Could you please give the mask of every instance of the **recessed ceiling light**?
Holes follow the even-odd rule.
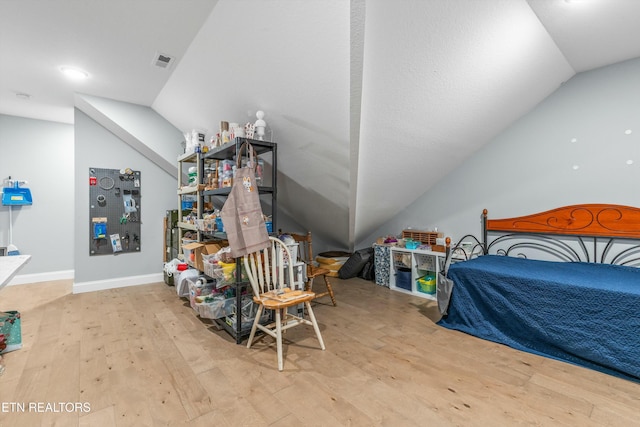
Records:
[[[72,67],[64,66],[60,68],[60,69],[63,74],[69,78],[76,80],[81,80],[85,79],[89,77],[89,74],[85,71]]]
[[[626,161],[627,166],[628,165],[632,165],[634,162],[634,161],[630,159]]]

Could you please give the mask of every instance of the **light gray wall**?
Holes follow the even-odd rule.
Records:
[[[75,199],[76,203],[74,236],[75,285],[91,282],[132,277],[162,273],[163,259],[163,220],[166,210],[177,208],[177,179],[167,173],[82,112],[76,108],[75,113]],[[141,171],[141,249],[139,253],[93,256],[89,256],[89,190],[88,183],[90,167],[115,169],[128,168]],[[158,143],[174,144],[176,133],[172,132],[166,135],[166,140]],[[147,122],[147,126],[155,126],[155,121]],[[138,126],[144,125],[138,121]]]
[[[66,271],[73,271],[74,195],[74,155],[73,151],[74,131],[73,125],[4,115],[0,115],[0,178],[3,180],[9,176],[16,179],[27,180],[33,196],[33,206],[12,207],[13,227],[13,242],[23,254],[33,255],[31,261],[20,271],[20,275],[26,275]],[[6,246],[9,242],[9,207],[0,206],[0,246]]]
[[[583,203],[613,203],[640,207],[640,58],[576,75],[527,115],[515,123],[450,174],[445,177],[402,213],[359,242],[356,247],[370,246],[378,236],[390,234],[397,235],[408,226],[428,229],[436,227],[455,240],[468,233],[480,234],[481,209],[488,208],[490,218],[504,218],[540,212],[562,206]],[[438,158],[424,160],[425,167]],[[460,117],[460,126],[464,126],[464,117]]]
[[[144,143],[152,152],[176,165],[176,158],[185,151],[182,142],[184,138],[181,132],[174,126],[150,107],[99,97],[82,94],[76,94],[76,106],[80,100],[90,104],[103,115],[135,138]]]

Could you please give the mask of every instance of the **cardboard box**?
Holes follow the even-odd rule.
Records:
[[[213,211],[214,208],[212,203],[210,202],[205,202],[203,205],[203,210],[206,211]],[[193,210],[197,210],[197,205],[198,207],[197,201],[194,201],[192,206],[193,208]]]
[[[443,245],[433,245],[432,247],[432,251],[445,253],[446,251],[446,247]]]
[[[208,242],[194,242],[182,246],[183,252],[185,256],[185,260],[191,265],[200,271],[204,271],[204,264],[202,254],[208,255],[213,254],[219,251],[222,247],[218,243]]]

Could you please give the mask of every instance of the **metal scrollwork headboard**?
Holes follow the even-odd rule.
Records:
[[[571,262],[587,262],[613,264],[640,267],[640,209],[628,206],[605,204],[584,204],[563,207],[527,216],[504,219],[488,220],[487,209],[483,211],[482,249],[484,254],[492,253],[514,256],[524,256],[525,250],[533,250],[560,261]],[[489,235],[500,234],[490,241]]]

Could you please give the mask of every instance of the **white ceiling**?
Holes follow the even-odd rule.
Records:
[[[75,92],[150,106],[183,131],[194,128],[215,132],[220,121],[253,122],[255,111],[262,108],[279,150],[279,202],[284,211],[336,247],[348,248],[401,211],[479,148],[545,98],[576,73],[640,56],[640,0],[323,0],[103,0],[0,0],[0,113],[72,123]],[[59,71],[61,65],[75,65],[90,72],[89,80],[69,83]],[[151,65],[157,51],[177,58],[171,69],[161,69]],[[17,98],[18,92],[31,95],[28,100]]]
[[[152,0],[57,0],[51,1],[29,0],[0,0],[0,113],[68,123],[73,123],[74,92],[80,92],[149,106],[169,79],[172,71],[152,66],[152,61],[157,52],[181,58],[215,5],[215,1],[207,0],[164,1]],[[58,69],[63,66],[76,66],[90,73],[90,79],[78,82],[67,80]],[[32,97],[27,101],[15,97],[18,92],[28,94]]]

